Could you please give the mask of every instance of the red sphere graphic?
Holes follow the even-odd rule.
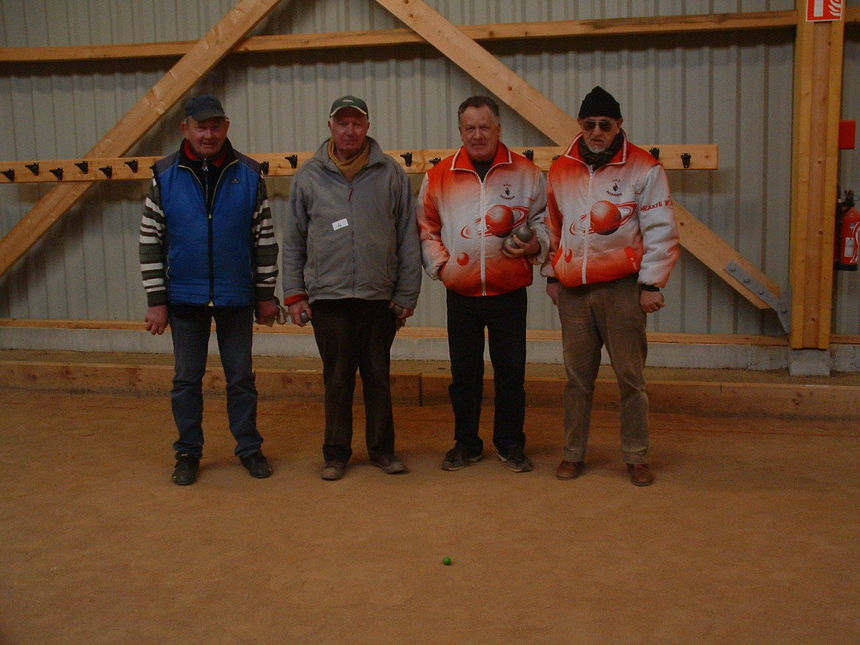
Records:
[[[487,212],[485,217],[487,233],[500,237],[504,237],[508,235],[513,227],[515,218],[512,208],[502,204],[498,204],[491,207]]]
[[[621,223],[621,212],[617,206],[609,201],[602,200],[595,203],[592,207],[590,212],[591,226],[592,230],[598,234],[607,235],[616,231]]]
[[[469,261],[469,255],[465,252],[461,252],[456,258],[457,263],[462,266],[465,266]]]

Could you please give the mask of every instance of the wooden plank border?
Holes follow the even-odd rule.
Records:
[[[641,35],[662,35],[790,28],[796,27],[797,17],[794,11],[761,12],[710,14],[648,18],[549,21],[471,25],[459,25],[458,29],[471,39],[486,43],[510,40],[531,39],[578,38]],[[411,29],[311,33],[255,36],[244,40],[230,52],[239,54],[397,46],[428,43],[425,39]],[[0,62],[35,63],[176,57],[184,55],[195,45],[194,41],[127,43],[129,44],[0,48]],[[848,20],[860,21],[860,7],[847,7]]]
[[[28,319],[0,318],[0,328],[82,330],[109,330],[146,332],[143,321],[50,319]],[[786,346],[789,340],[784,336],[680,333],[671,332],[648,332],[649,342],[680,344],[753,345],[764,346]],[[413,326],[408,324],[398,331],[398,336],[409,338],[447,338],[446,327]],[[255,325],[255,333],[309,336],[313,334],[312,329],[289,324],[280,326]],[[528,341],[561,341],[561,330],[541,329],[528,329],[527,336]],[[840,341],[849,344],[860,344],[860,336],[840,336]]]

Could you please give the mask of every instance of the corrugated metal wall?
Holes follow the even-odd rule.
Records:
[[[772,30],[701,35],[597,38],[490,44],[489,48],[508,66],[570,113],[575,113],[582,97],[595,83],[605,86],[620,100],[631,139],[642,144],[718,143],[721,163],[719,171],[671,172],[670,180],[676,198],[783,288],[788,287],[793,30]],[[372,112],[371,134],[386,148],[454,147],[458,142],[454,113],[463,97],[484,91],[475,81],[428,46],[229,56],[195,89],[220,94],[232,119],[231,140],[243,152],[311,151],[327,136],[325,113],[334,97],[347,92],[365,96]],[[0,283],[0,317],[140,320],[145,306],[137,266],[136,232],[145,183],[120,182],[98,184]],[[0,110],[4,123],[0,159],[70,158],[83,155],[157,82],[174,61],[145,59],[139,61],[0,65]],[[98,0],[0,0],[0,46],[31,46],[193,40],[202,35],[233,6],[230,0],[153,0],[149,2]],[[462,24],[778,10],[793,9],[794,0],[592,2],[505,0],[429,2],[452,21]],[[779,334],[782,330],[773,312],[760,313],[686,252],[666,292],[671,306],[649,318],[653,330],[702,333]],[[316,33],[401,27],[398,21],[372,0],[286,0],[254,33]],[[0,234],[6,234],[48,189],[34,185],[0,186]],[[834,331],[860,334],[858,274],[839,275]],[[133,154],[165,154],[177,146],[180,109],[175,107],[133,150]],[[860,66],[857,29],[850,29],[846,57],[844,115],[856,117],[860,100],[855,82]],[[503,139],[512,146],[550,145],[546,137],[506,107],[503,111]],[[444,301],[440,285],[426,283],[415,324],[444,326]],[[529,324],[531,328],[559,328],[555,312],[538,283],[532,288]],[[857,151],[843,153],[842,182],[859,192]],[[289,180],[269,179],[276,219],[283,219]]]

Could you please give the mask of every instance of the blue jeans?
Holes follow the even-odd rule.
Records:
[[[176,453],[187,453],[198,457],[202,456],[204,438],[202,425],[203,409],[202,381],[206,368],[211,322],[214,317],[220,357],[226,375],[227,407],[230,429],[237,443],[235,455],[247,456],[259,450],[263,440],[256,427],[257,393],[252,363],[252,339],[253,307],[217,307],[182,305],[169,305],[169,319],[175,355],[175,373],[171,395],[173,414],[180,438],[172,445]]]
[[[449,392],[455,417],[455,441],[473,453],[483,450],[483,443],[478,434],[483,392],[485,326],[488,337],[490,358],[494,370],[495,404],[493,443],[501,455],[508,456],[513,450],[524,448],[525,391],[524,386],[526,355],[526,328],[527,296],[525,287],[505,294],[490,296],[465,296],[447,290],[447,317],[449,350],[452,381]]]

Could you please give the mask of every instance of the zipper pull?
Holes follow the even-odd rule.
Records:
[[[351,202],[351,198],[353,193],[353,188],[351,185],[350,187],[347,200],[350,202]]]

